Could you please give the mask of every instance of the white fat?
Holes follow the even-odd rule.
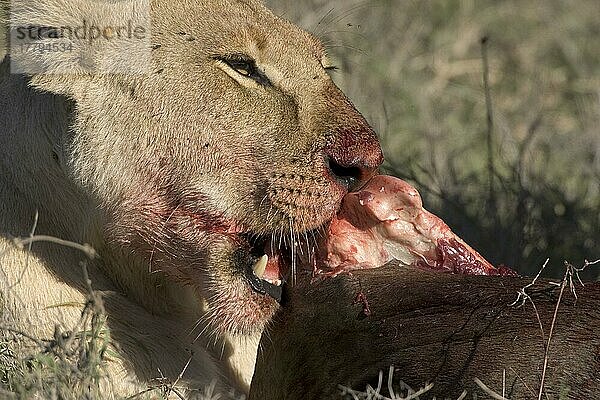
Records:
[[[387,240],[386,239],[384,247],[391,259],[399,260],[403,265],[409,265],[413,264],[416,260],[416,258],[406,246],[401,243],[397,243]]]

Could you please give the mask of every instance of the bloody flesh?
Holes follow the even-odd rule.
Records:
[[[357,192],[350,193],[345,196],[340,210],[331,222],[317,249],[317,255],[313,263],[315,275],[332,276],[355,269],[376,268],[396,259],[406,265],[448,272],[475,275],[517,275],[507,267],[496,268],[450,230],[448,226],[439,218],[423,208],[421,197],[414,187],[402,180],[394,177],[379,175],[371,179],[367,185]]]

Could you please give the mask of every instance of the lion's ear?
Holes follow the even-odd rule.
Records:
[[[144,74],[150,67],[150,9],[149,0],[41,0],[37,1],[25,0],[12,0],[10,6],[8,20],[10,43],[9,50],[11,65],[11,72],[30,75],[32,84],[46,90],[67,94],[77,90],[74,86],[98,74]]]

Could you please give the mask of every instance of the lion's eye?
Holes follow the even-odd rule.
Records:
[[[339,69],[337,66],[325,66],[324,68],[328,75],[332,76],[332,74],[340,70]]]
[[[216,56],[215,59],[222,62],[242,76],[253,80],[262,85],[271,85],[269,78],[258,67],[253,59],[243,54],[234,54],[236,55],[222,56]]]
[[[231,67],[239,73],[245,76],[252,77],[253,74],[256,74],[253,67],[250,63],[233,61],[233,62],[228,63],[230,67]]]

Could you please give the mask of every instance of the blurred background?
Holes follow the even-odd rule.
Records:
[[[600,0],[537,0],[533,1],[437,0],[267,0],[267,4],[278,14],[302,26],[322,39],[339,69],[332,76],[379,133],[386,157],[386,172],[407,179],[421,192],[426,208],[443,218],[458,234],[495,264],[506,264],[525,274],[535,274],[549,257],[544,276],[563,276],[565,260],[577,266],[600,257]],[[596,279],[600,276],[600,265],[588,267],[581,277]]]

